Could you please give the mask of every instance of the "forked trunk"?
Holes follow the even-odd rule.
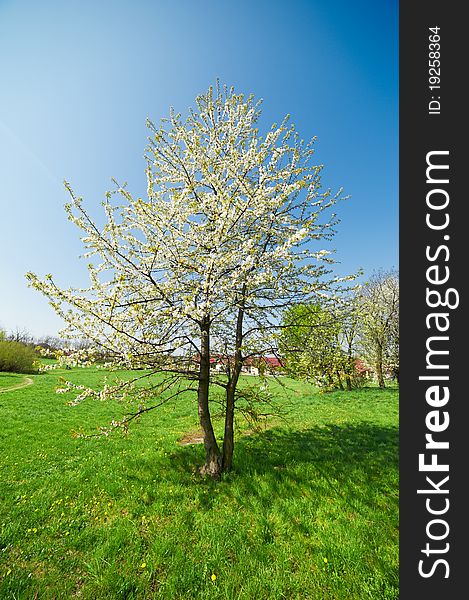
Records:
[[[201,474],[208,475],[217,480],[220,477],[222,462],[221,454],[214,433],[209,408],[209,391],[210,369],[210,352],[209,325],[208,322],[201,325],[201,337],[200,358],[198,392],[198,411],[200,424],[203,431],[205,454],[205,464],[200,470]]]
[[[231,385],[227,387],[226,396],[226,409],[225,422],[223,446],[223,458],[222,465],[223,471],[228,471],[232,468],[234,445],[234,410],[235,400],[234,389]]]
[[[244,284],[242,291],[243,298],[237,315],[236,332],[234,362],[233,368],[230,372],[230,376],[226,390],[226,409],[223,448],[223,454],[222,467],[223,471],[228,471],[232,469],[234,446],[234,422],[235,400],[235,394],[242,366],[242,358],[241,349],[243,338],[244,298],[246,287]]]

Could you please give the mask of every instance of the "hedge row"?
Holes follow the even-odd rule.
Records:
[[[37,359],[35,351],[31,348],[19,342],[11,341],[0,341],[0,372],[32,373],[36,371],[35,365],[34,364]]]

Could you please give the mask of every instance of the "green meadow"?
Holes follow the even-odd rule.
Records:
[[[197,407],[189,394],[142,417],[125,437],[119,433],[107,437],[83,439],[71,435],[82,427],[89,432],[123,413],[118,403],[89,400],[73,408],[65,404],[69,397],[54,392],[59,375],[96,387],[106,374],[93,368],[29,376],[34,384],[17,388],[26,381],[23,375],[0,374],[1,448],[0,526],[0,599],[208,599],[243,600],[252,599],[383,600],[398,599],[398,389],[366,387],[352,392],[321,393],[306,383],[284,379],[285,387],[272,380],[271,392],[283,406],[283,416],[266,420],[258,431],[240,423],[236,440],[234,470],[217,482],[200,478],[195,469],[203,463],[203,447],[197,443],[198,436]],[[220,434],[223,423],[215,418],[215,424]]]

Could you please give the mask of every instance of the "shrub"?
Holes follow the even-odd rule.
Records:
[[[36,371],[35,361],[37,357],[35,351],[31,348],[19,342],[11,341],[0,341],[0,372],[32,373]]]

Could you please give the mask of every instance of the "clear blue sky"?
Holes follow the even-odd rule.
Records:
[[[279,121],[288,112],[305,140],[317,134],[317,161],[325,165],[323,183],[334,190],[340,187],[353,197],[338,209],[342,220],[334,242],[341,275],[362,268],[368,273],[379,268],[389,269],[398,263],[398,0],[331,0],[239,0],[227,3],[216,0],[80,0],[0,0],[0,47],[1,65],[0,124],[0,325],[9,330],[25,327],[34,335],[55,334],[62,324],[42,296],[25,285],[24,272],[53,273],[60,285],[86,285],[85,261],[77,260],[81,250],[77,229],[66,220],[62,205],[68,200],[61,181],[67,179],[92,213],[111,184],[111,177],[128,182],[130,191],[143,195],[146,188],[143,154],[147,142],[146,117],[158,122],[171,105],[182,112],[217,79],[264,100],[263,122]]]

